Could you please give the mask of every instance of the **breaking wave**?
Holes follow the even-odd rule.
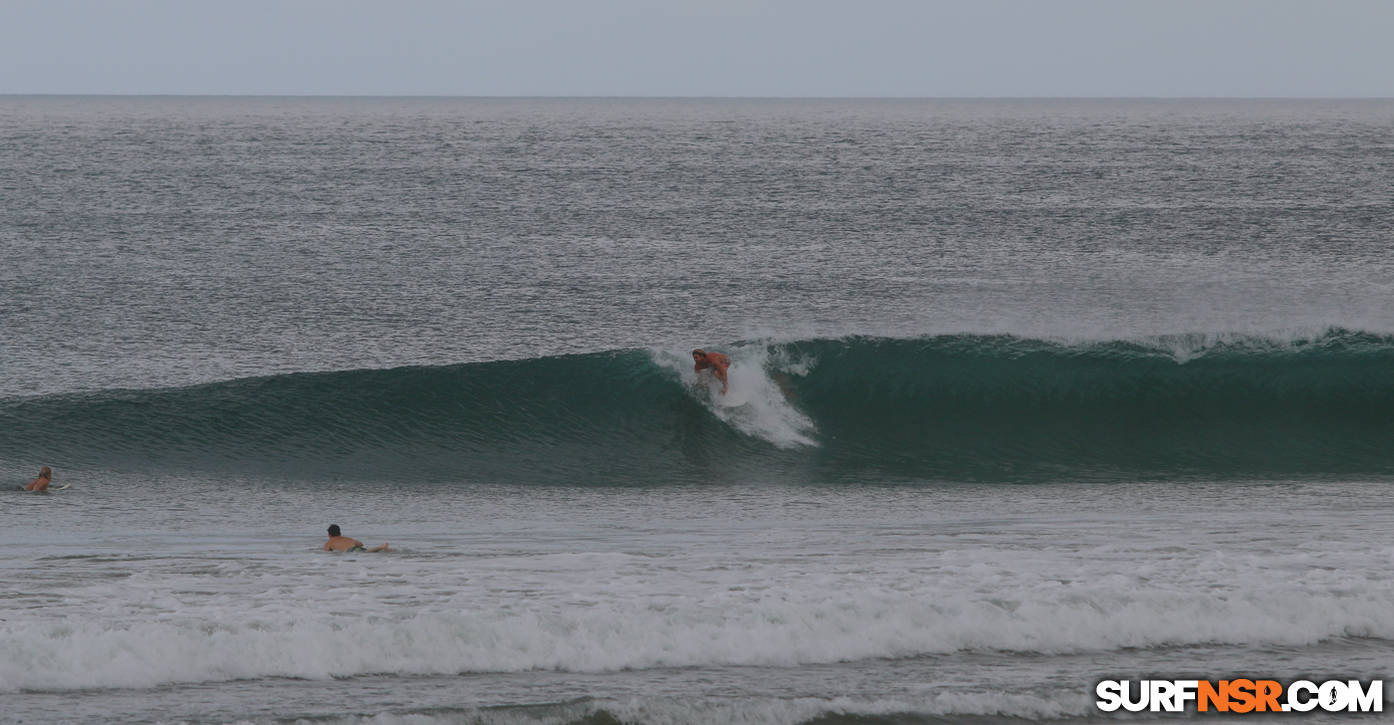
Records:
[[[728,348],[734,360],[728,397],[694,375],[685,351],[631,350],[446,366],[278,375],[174,389],[123,390],[0,400],[0,455],[26,467],[36,462],[67,468],[234,470],[301,477],[639,484],[716,480],[851,482],[873,478],[1022,482],[1069,479],[1388,475],[1394,468],[1394,337],[1333,328],[1316,334],[1277,336],[1179,336],[1129,340],[1076,342],[1007,336],[955,335],[910,339],[856,338],[740,343]]]

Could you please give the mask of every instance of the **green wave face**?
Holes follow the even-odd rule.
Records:
[[[17,467],[205,470],[291,478],[409,481],[418,480],[637,485],[698,482],[1033,481],[1155,478],[1308,477],[1394,474],[1394,338],[1334,329],[1320,335],[1283,340],[1239,336],[1080,343],[969,335],[914,339],[860,338],[735,346],[731,400],[757,389],[763,396],[736,407],[698,383],[682,357],[636,350],[442,367],[294,374],[164,390],[120,391],[0,401],[0,456]]]
[[[1134,342],[1067,344],[1007,337],[958,337],[900,341],[872,340],[810,344],[808,354],[819,360],[818,371],[800,383],[801,399],[836,457],[838,471],[880,470],[895,475],[962,480],[1041,480],[1206,477],[1280,477],[1394,473],[1394,449],[1386,444],[1394,433],[1394,339],[1336,331],[1311,339],[1281,342],[1247,337],[1214,342],[1181,338]]]

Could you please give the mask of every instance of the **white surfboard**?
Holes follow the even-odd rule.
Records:
[[[726,394],[720,394],[719,387],[713,396],[713,400],[719,405],[723,407],[740,407],[750,402],[741,391],[728,388]]]
[[[71,486],[71,483],[66,483],[60,486],[51,486],[42,491],[36,491],[24,488],[24,486],[18,486],[17,491],[24,493],[47,493],[65,490]]]

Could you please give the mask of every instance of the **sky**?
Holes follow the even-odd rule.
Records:
[[[200,94],[555,96],[930,97],[1394,97],[1394,0],[0,0],[0,94]]]

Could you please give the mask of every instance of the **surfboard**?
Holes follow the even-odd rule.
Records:
[[[728,384],[726,394],[721,393],[722,384],[717,380],[713,378],[704,381],[709,399],[713,406],[729,408],[739,407],[749,402],[741,390]]]
[[[713,398],[718,405],[729,408],[741,407],[749,402],[741,392],[728,388],[727,392],[724,396],[720,393],[719,388]]]
[[[17,491],[24,493],[48,493],[65,490],[71,487],[72,483],[66,483],[60,486],[51,486],[42,491],[35,491],[27,489],[22,485],[17,487]]]

